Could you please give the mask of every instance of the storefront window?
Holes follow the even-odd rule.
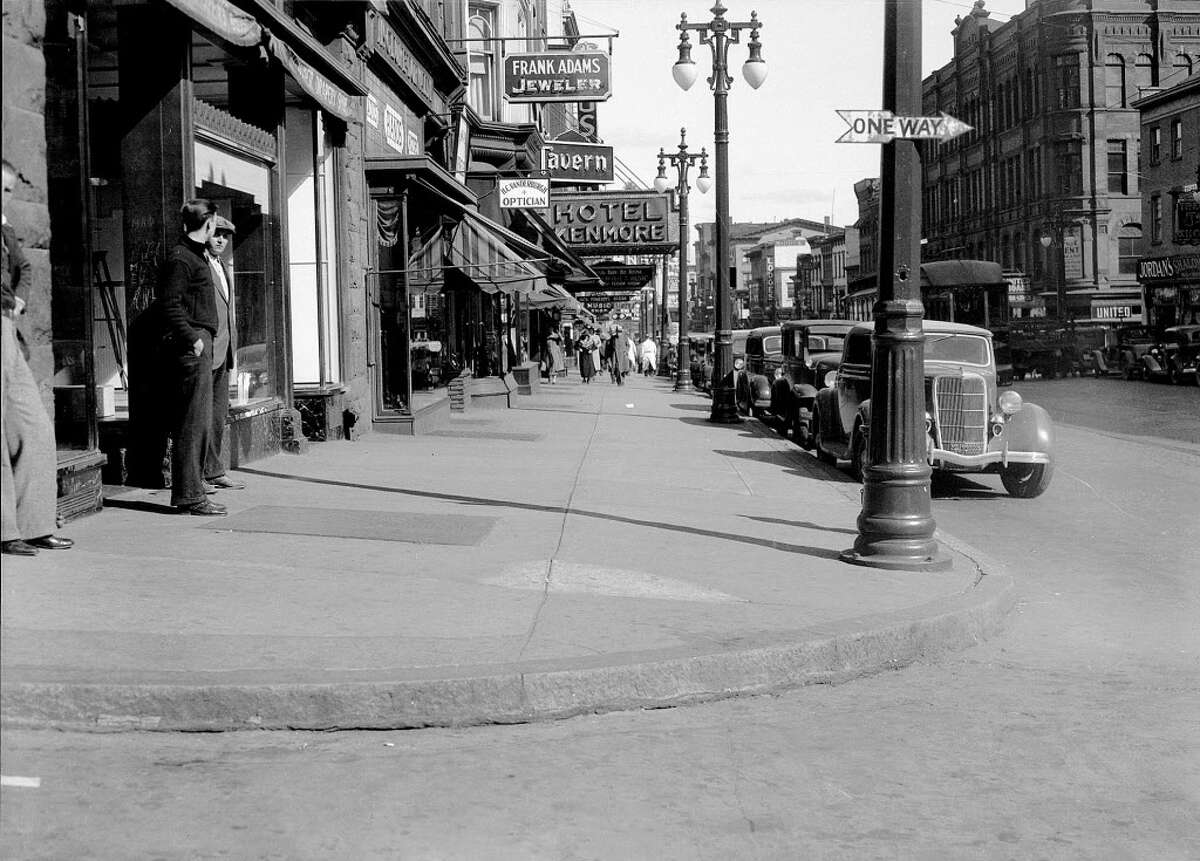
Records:
[[[234,372],[230,375],[231,399],[235,405],[277,394],[279,390],[273,359],[278,338],[272,304],[270,300],[272,231],[270,204],[270,172],[266,164],[231,153],[211,143],[197,140],[194,149],[196,196],[213,200],[222,215],[232,221],[236,229],[232,244],[233,294],[236,319],[237,347]]]
[[[375,230],[375,268],[378,281],[375,291],[378,310],[378,329],[379,345],[377,394],[380,408],[386,412],[407,410],[409,402],[409,304],[407,300],[401,233],[401,201],[397,198],[382,198],[372,201],[372,213]]]
[[[321,385],[337,382],[340,378],[337,275],[336,221],[334,211],[334,146],[321,112],[290,106],[286,112],[286,183],[289,279],[290,292],[293,382],[298,385]]]

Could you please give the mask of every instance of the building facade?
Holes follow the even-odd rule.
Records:
[[[823,234],[827,228],[826,224],[808,219],[797,218],[765,223],[745,222],[732,222],[729,231],[730,298],[733,308],[734,328],[750,326],[753,306],[751,263],[747,256],[751,249],[763,242],[782,242],[791,239],[812,237]],[[703,315],[692,320],[693,328],[710,332],[715,323],[716,260],[715,222],[706,222],[695,225],[697,236],[694,249],[697,294]],[[793,256],[784,268],[790,268],[794,262]],[[764,302],[760,301],[758,308],[764,307]],[[786,295],[786,285],[781,291]]]
[[[1148,324],[1156,334],[1171,325],[1200,323],[1200,139],[1200,73],[1184,81],[1146,96],[1134,104],[1141,112],[1142,144],[1142,219],[1145,235],[1144,255],[1138,262],[1138,276],[1144,292],[1143,301]]]
[[[12,215],[35,268],[29,315],[21,324],[56,427],[60,450],[60,508],[68,516],[100,507],[101,480],[162,486],[166,440],[155,368],[154,302],[164,259],[179,237],[179,207],[187,198],[208,197],[235,227],[231,255],[236,352],[225,457],[233,467],[301,444],[374,430],[412,433],[422,408],[447,402],[446,382],[466,369],[472,378],[499,378],[521,358],[517,308],[571,299],[549,287],[579,268],[568,251],[547,247],[549,227],[517,209],[502,216],[493,202],[498,173],[525,174],[540,168],[540,105],[488,107],[478,54],[497,51],[501,32],[529,32],[531,48],[546,46],[546,4],[513,0],[489,5],[500,32],[469,42],[475,5],[423,0],[296,4],[262,0],[16,0],[5,5],[4,152],[20,173]]]
[[[779,240],[770,240],[758,243],[745,251],[744,258],[749,269],[748,284],[750,311],[748,322],[751,327],[766,325],[772,325],[795,316],[795,287],[796,261],[800,255],[808,252],[810,242],[802,238],[790,238]]]
[[[1200,19],[1193,3],[1167,0],[1148,5],[1134,0],[1038,0],[1006,22],[992,20],[982,1],[955,23],[953,60],[923,81],[924,114],[947,112],[974,127],[953,141],[926,144],[923,161],[923,201],[924,259],[979,258],[998,261],[1006,271],[1027,277],[1034,299],[1045,303],[1042,312],[1081,321],[1108,322],[1093,311],[1114,302],[1141,301],[1136,269],[1145,231],[1139,184],[1139,118],[1133,103],[1144,90],[1188,77],[1200,62]]]

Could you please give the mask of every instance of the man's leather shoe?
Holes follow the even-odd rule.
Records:
[[[74,544],[73,540],[57,536],[51,534],[28,540],[26,543],[38,549],[57,550],[66,550],[71,548]]]
[[[8,555],[35,556],[38,554],[38,550],[30,544],[19,539],[8,541],[3,541],[0,547],[2,553]]]
[[[227,510],[222,506],[217,505],[207,500],[185,506],[178,507],[180,513],[198,516],[227,516]]]
[[[240,490],[245,489],[246,485],[231,479],[224,475],[211,479],[207,483],[217,489]]]
[[[217,489],[212,483],[205,481],[203,484],[203,489],[206,495],[212,495],[216,493]]]

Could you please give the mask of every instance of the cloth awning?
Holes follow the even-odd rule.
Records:
[[[511,244],[511,238],[504,235],[507,231],[484,218],[468,211],[455,228],[448,250],[448,262],[487,293],[513,293],[526,294],[545,289],[549,286],[543,271],[534,262],[518,253]]]
[[[552,304],[561,303],[563,296],[570,297],[565,291],[553,292],[541,271],[533,264],[513,251],[500,236],[492,232],[482,220],[467,216],[452,226],[441,227],[416,242],[408,263],[408,282],[410,294],[439,292],[445,285],[445,270],[455,269],[486,293],[516,293],[526,296],[535,296]]]
[[[542,309],[555,307],[578,314],[583,308],[579,301],[561,286],[556,284],[549,284],[544,288],[535,290],[522,298],[522,306],[533,309]]]
[[[527,209],[518,210],[530,225],[538,232],[544,251],[551,255],[568,271],[565,280],[570,287],[601,287],[601,277],[560,238],[546,219],[535,210]]]

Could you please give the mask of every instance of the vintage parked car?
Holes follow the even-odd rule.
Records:
[[[786,320],[780,327],[780,353],[778,367],[771,376],[764,374],[752,378],[752,389],[757,396],[755,406],[758,414],[769,413],[785,436],[790,433],[803,448],[811,448],[811,420],[816,394],[825,385],[824,381],[829,371],[836,370],[840,362],[845,335],[856,325],[855,321],[826,319]],[[767,393],[764,399],[761,393],[765,387]]]
[[[924,324],[925,338],[924,365],[928,461],[934,470],[954,472],[998,473],[1007,492],[1015,497],[1033,498],[1047,490],[1053,473],[1053,425],[1045,409],[1024,401],[1015,390],[999,390],[991,333],[986,329],[960,324],[927,320]],[[859,324],[847,334],[839,369],[826,375],[828,387],[817,394],[813,421],[816,453],[822,461],[833,463],[839,458],[850,459],[855,476],[862,478],[871,423],[870,387],[871,383],[872,326]]]
[[[1182,325],[1164,329],[1163,338],[1147,350],[1141,357],[1143,378],[1151,380],[1166,380],[1176,385],[1194,381],[1200,383],[1200,325]]]
[[[744,346],[746,384],[738,386],[737,407],[742,416],[752,414],[758,416],[770,406],[771,383],[775,379],[782,360],[780,325],[749,329]]]
[[[693,334],[693,338],[702,339],[706,351],[697,373],[694,376],[694,384],[697,388],[707,392],[711,392],[716,345],[714,333]],[[732,353],[734,362],[741,358],[744,362],[746,341],[750,330],[732,330]]]
[[[709,389],[711,381],[712,363],[711,357],[713,342],[713,337],[711,333],[688,333],[688,344],[691,380],[694,388],[705,391]]]

